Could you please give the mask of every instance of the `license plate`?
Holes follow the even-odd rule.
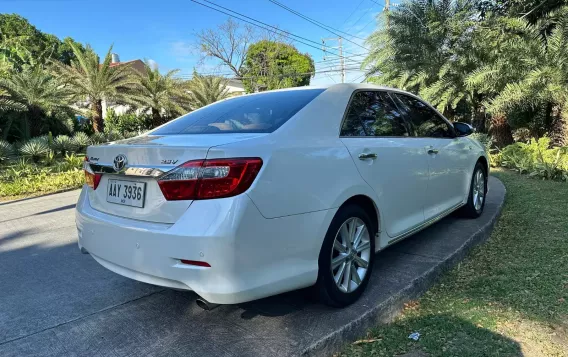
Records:
[[[145,189],[146,183],[142,182],[118,180],[108,180],[107,202],[141,208],[144,207]]]

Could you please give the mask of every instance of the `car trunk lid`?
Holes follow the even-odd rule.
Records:
[[[261,133],[247,134],[209,134],[187,135],[146,135],[97,146],[92,146],[87,149],[87,157],[89,162],[94,170],[103,173],[99,184],[96,190],[89,188],[88,193],[91,206],[96,210],[117,216],[145,221],[165,223],[174,223],[187,209],[192,202],[191,200],[167,201],[161,191],[156,177],[188,161],[193,160],[205,159],[210,148],[216,146],[247,140],[266,135]]]

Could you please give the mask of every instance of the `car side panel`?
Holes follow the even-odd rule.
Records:
[[[438,154],[428,154],[430,175],[428,186],[428,196],[424,211],[425,219],[429,220],[437,216],[450,209],[454,208],[464,202],[464,194],[468,192],[471,175],[470,173],[477,158],[473,146],[469,143],[468,139],[458,137],[453,139],[437,138],[429,138],[431,144],[434,149],[438,150]]]
[[[393,239],[424,222],[424,205],[427,199],[428,185],[428,159],[422,138],[397,137],[391,138],[383,137],[345,137],[341,139],[350,151],[353,159],[356,164],[360,174],[375,192],[382,204],[381,214],[383,218],[383,228]],[[361,160],[358,156],[366,153],[375,153],[377,158]]]
[[[236,145],[229,144],[211,148],[208,154],[208,158],[259,156],[263,159],[263,166],[256,180],[247,193],[264,217],[272,218],[336,208],[342,203],[343,193],[351,187],[369,187],[359,174],[347,149],[338,138],[331,140],[315,140],[308,142],[301,140],[287,141],[282,143],[278,141],[269,143],[270,137]]]

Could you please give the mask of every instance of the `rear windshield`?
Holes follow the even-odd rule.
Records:
[[[304,90],[295,90],[263,93],[224,100],[187,114],[155,130],[150,134],[157,135],[192,134],[237,133],[270,133],[278,128],[316,97],[324,91],[324,89],[306,89]]]

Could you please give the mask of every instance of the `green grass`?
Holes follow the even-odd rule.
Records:
[[[390,324],[378,326],[359,341],[344,348],[339,356],[393,356],[411,352],[420,356],[568,356],[568,183],[536,180],[510,172],[499,171],[493,174],[503,181],[507,188],[506,202],[501,216],[491,237],[485,244],[475,248],[469,257],[448,273],[420,299],[408,304],[401,315]],[[416,330],[422,335],[418,342],[408,339],[408,335]]]

